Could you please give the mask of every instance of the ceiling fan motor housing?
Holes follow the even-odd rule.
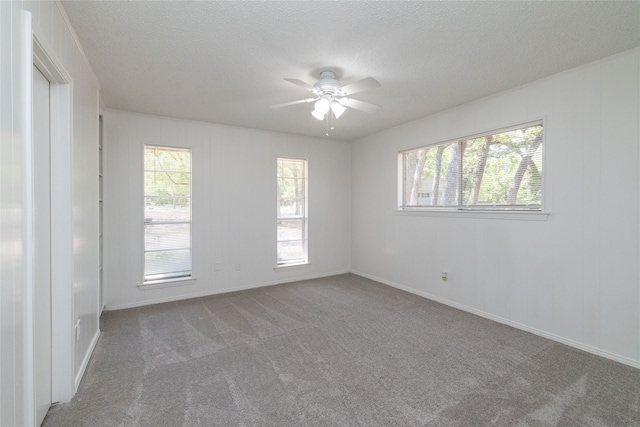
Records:
[[[335,80],[335,73],[331,71],[322,71],[320,74],[320,80],[314,84],[315,89],[314,92],[318,95],[340,95],[339,93],[341,86],[339,82]]]

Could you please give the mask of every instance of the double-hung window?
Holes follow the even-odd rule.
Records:
[[[153,146],[144,146],[144,282],[159,281],[191,277],[192,268],[191,253],[191,150],[187,149]]]
[[[307,205],[307,160],[278,158],[277,163],[277,267],[293,265],[308,264],[307,225],[308,214]]]
[[[425,146],[399,153],[401,189],[400,202],[400,209],[466,209],[515,210],[540,211],[542,207],[543,143],[543,129],[541,121],[452,141]]]

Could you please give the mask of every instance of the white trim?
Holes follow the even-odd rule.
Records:
[[[640,228],[639,226],[638,243],[638,262],[637,266],[640,266]],[[640,309],[636,310],[638,330],[640,330]],[[640,359],[640,339],[638,339],[636,353]],[[637,307],[640,307],[640,289],[637,293]],[[637,51],[638,68],[640,69],[640,50]],[[637,210],[640,211],[640,195],[639,193]],[[638,86],[640,89],[640,71],[638,74]],[[640,95],[638,98],[638,111],[640,111]],[[640,133],[638,133],[638,144],[640,147]],[[640,164],[640,149],[638,155],[638,164]],[[638,271],[638,275],[640,276],[640,271]],[[640,223],[640,216],[639,221]],[[640,191],[640,185],[639,188]]]
[[[24,356],[25,360],[24,369],[24,422],[28,425],[34,424],[36,417],[36,392],[35,321],[35,296],[34,273],[34,196],[33,113],[33,101],[32,84],[33,80],[32,17],[31,12],[21,10],[20,15],[20,22],[16,32],[19,32],[19,69],[21,69],[18,96],[22,110],[18,116],[20,120],[22,141],[22,192],[22,212],[23,216],[22,239],[24,259],[24,314]]]
[[[69,402],[75,393],[74,382],[74,351],[73,266],[72,168],[73,164],[72,131],[73,80],[59,61],[46,41],[46,37],[38,26],[34,26],[32,38],[33,48],[32,63],[36,64],[50,82],[50,100],[51,188],[56,188],[56,197],[51,197],[51,220],[57,225],[51,228],[51,310],[52,338],[52,401]]]
[[[311,266],[311,262],[300,262],[302,263],[283,264],[274,266],[274,271],[280,271],[295,270],[300,269],[307,268]]]
[[[73,85],[69,76],[66,83],[51,81],[50,87],[51,105],[51,186],[57,192],[51,201],[51,216],[52,220],[51,237],[52,250],[51,254],[52,276],[52,365],[53,369],[52,388],[52,401],[69,402],[74,394],[74,299],[73,286],[74,280],[73,203],[72,175],[73,165],[72,126]]]
[[[107,305],[105,308],[106,311],[126,309],[139,307],[169,302],[178,301],[227,293],[240,291],[288,283],[315,279],[349,273],[350,269],[336,271],[323,274],[306,276],[280,280],[258,283],[237,287],[229,287],[216,290],[212,290],[190,294],[159,298],[137,302],[112,305]]]
[[[82,363],[79,368],[74,380],[74,395],[78,389],[87,367],[94,350],[96,346],[101,333],[100,329],[98,329],[95,334],[89,346],[89,348],[83,359]]]
[[[512,220],[542,221],[546,221],[550,214],[549,212],[531,211],[502,210],[498,211],[480,210],[451,209],[396,209],[394,214],[402,216],[423,216],[432,217],[455,218],[489,219]]]
[[[535,328],[498,316],[461,304],[421,291],[372,275],[357,271],[352,269],[350,273],[379,282],[384,284],[446,305],[457,309],[477,315],[481,317],[525,331],[578,349],[640,369],[640,360],[636,360],[588,345],[551,333]]]
[[[195,284],[197,279],[192,276],[187,277],[182,277],[178,278],[157,280],[145,282],[137,285],[140,290],[148,290],[164,288],[182,286],[191,285]]]
[[[39,26],[35,26],[33,29],[33,62],[42,73],[49,81],[60,82],[69,82],[70,78],[66,73],[60,63],[53,57],[47,53],[53,51],[46,42],[46,37]]]

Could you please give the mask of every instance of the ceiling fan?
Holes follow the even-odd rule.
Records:
[[[382,108],[380,106],[348,97],[350,95],[382,86],[377,80],[371,77],[343,86],[335,79],[335,73],[332,71],[321,71],[320,78],[315,84],[311,85],[298,79],[284,79],[294,84],[310,91],[316,96],[314,97],[272,105],[271,108],[278,108],[298,104],[315,102],[315,107],[312,114],[317,120],[324,120],[330,110],[336,119],[340,117],[348,107],[350,108],[370,113],[376,112]]]

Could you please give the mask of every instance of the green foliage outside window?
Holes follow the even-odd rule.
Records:
[[[421,206],[446,207],[490,207],[540,209],[542,201],[542,123],[512,130],[420,148],[402,153],[403,177],[403,194],[402,203],[404,207]]]

